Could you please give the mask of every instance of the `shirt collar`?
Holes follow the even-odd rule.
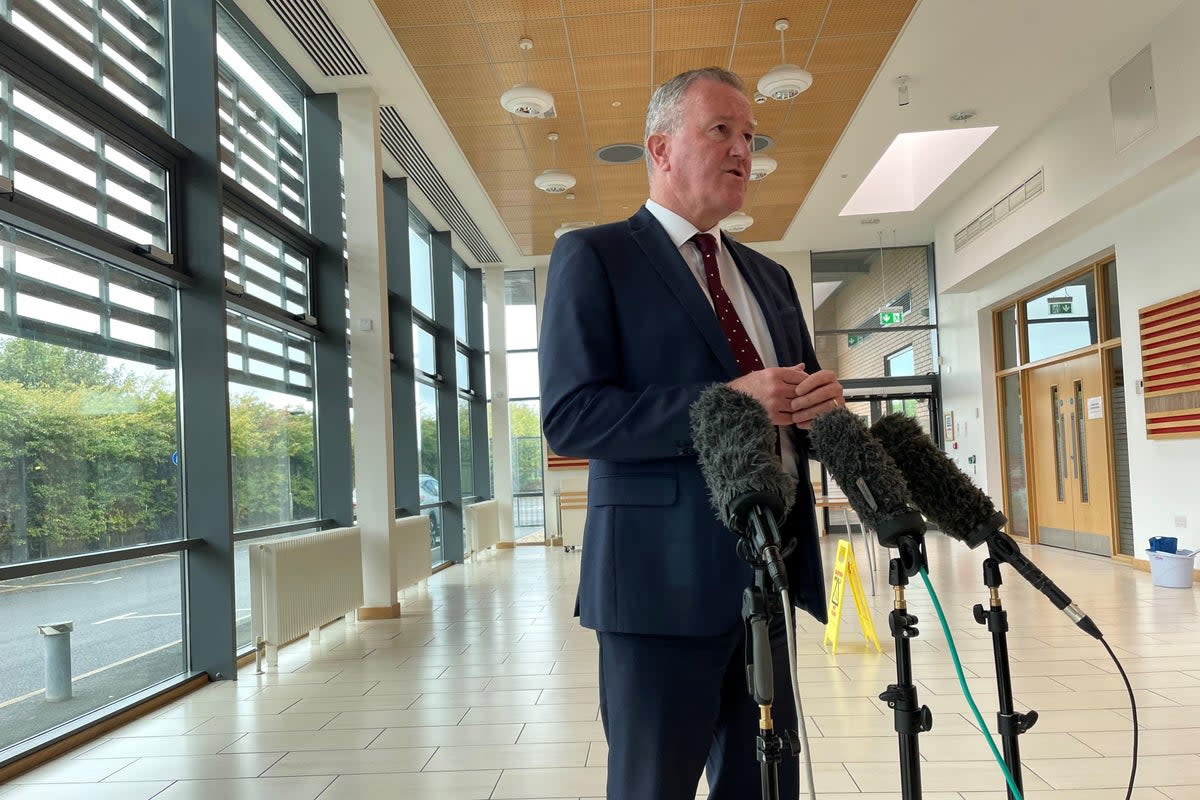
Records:
[[[647,209],[663,227],[677,249],[701,231],[688,221],[676,213],[656,202],[648,199],[644,204]],[[723,248],[723,244],[719,224],[707,231],[702,231],[713,236],[716,242],[718,254]]]

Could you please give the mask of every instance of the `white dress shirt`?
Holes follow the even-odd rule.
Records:
[[[716,241],[718,267],[721,283],[765,367],[780,367],[765,318],[757,301],[723,242],[719,225],[707,231],[701,231],[681,216],[652,200],[646,200],[645,207],[663,227],[683,258],[708,301],[713,306],[701,255],[698,246],[691,239],[698,233],[709,233]],[[782,463],[786,471],[794,477],[798,475],[795,452],[790,437],[781,433],[780,444]]]

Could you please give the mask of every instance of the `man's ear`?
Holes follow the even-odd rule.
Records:
[[[647,138],[645,146],[647,157],[651,162],[656,172],[664,172],[669,171],[669,137],[662,133],[654,133]]]

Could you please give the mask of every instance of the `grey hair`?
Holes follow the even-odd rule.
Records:
[[[696,82],[702,80],[709,80],[729,85],[740,91],[744,91],[744,84],[741,78],[734,73],[719,67],[706,67],[684,72],[672,78],[655,89],[648,105],[644,141],[656,133],[673,133],[677,131],[682,121],[682,101],[688,89]],[[653,173],[653,163],[647,151],[646,158],[648,176]]]

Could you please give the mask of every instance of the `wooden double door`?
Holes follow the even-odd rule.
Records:
[[[1106,420],[1107,414],[1103,365],[1100,354],[1091,354],[1036,368],[1029,374],[1027,405],[1035,496],[1035,525],[1038,543],[1107,556],[1113,553],[1113,537],[1110,442]]]

